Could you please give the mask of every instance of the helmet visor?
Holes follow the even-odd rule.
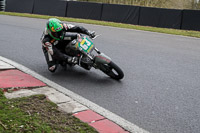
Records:
[[[64,34],[63,30],[62,30],[58,32],[51,32],[52,34],[55,38],[60,38],[58,39],[62,38]]]

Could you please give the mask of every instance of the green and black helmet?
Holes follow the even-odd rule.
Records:
[[[64,30],[62,22],[58,19],[54,18],[50,18],[47,23],[47,31],[50,36],[56,40],[60,40],[64,38],[64,33],[63,28]]]

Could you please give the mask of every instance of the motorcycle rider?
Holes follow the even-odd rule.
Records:
[[[80,38],[80,34],[78,33],[82,33],[87,35],[92,38],[96,37],[95,36],[95,32],[94,31],[92,32],[84,28],[84,27],[72,25],[73,24],[67,24],[62,22],[58,19],[54,18],[50,18],[46,24],[46,27],[41,38],[42,46],[43,51],[45,56],[48,67],[48,69],[50,72],[54,72],[56,71],[58,62],[66,62],[70,64],[74,64],[78,63],[78,61],[77,57],[70,56],[63,53],[62,51],[66,50],[65,49],[66,44],[72,43],[74,39],[78,39]]]

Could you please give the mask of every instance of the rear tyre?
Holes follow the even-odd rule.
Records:
[[[123,78],[124,77],[124,73],[123,72],[115,63],[111,61],[109,64],[102,64],[100,68],[101,72],[102,71],[107,75],[114,79],[119,80]]]

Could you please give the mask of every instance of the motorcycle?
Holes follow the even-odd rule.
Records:
[[[123,78],[124,77],[124,73],[123,72],[119,67],[119,66],[114,63],[111,59],[111,58],[106,55],[98,50],[91,39],[85,35],[80,35],[80,38],[78,39],[73,40],[70,44],[65,47],[65,53],[68,55],[74,56],[78,57],[78,65],[83,68],[87,70],[90,70],[93,66],[93,68],[101,70],[104,73],[114,79],[119,80]],[[95,39],[98,35],[94,38],[92,39]],[[96,54],[93,52],[96,51]]]

